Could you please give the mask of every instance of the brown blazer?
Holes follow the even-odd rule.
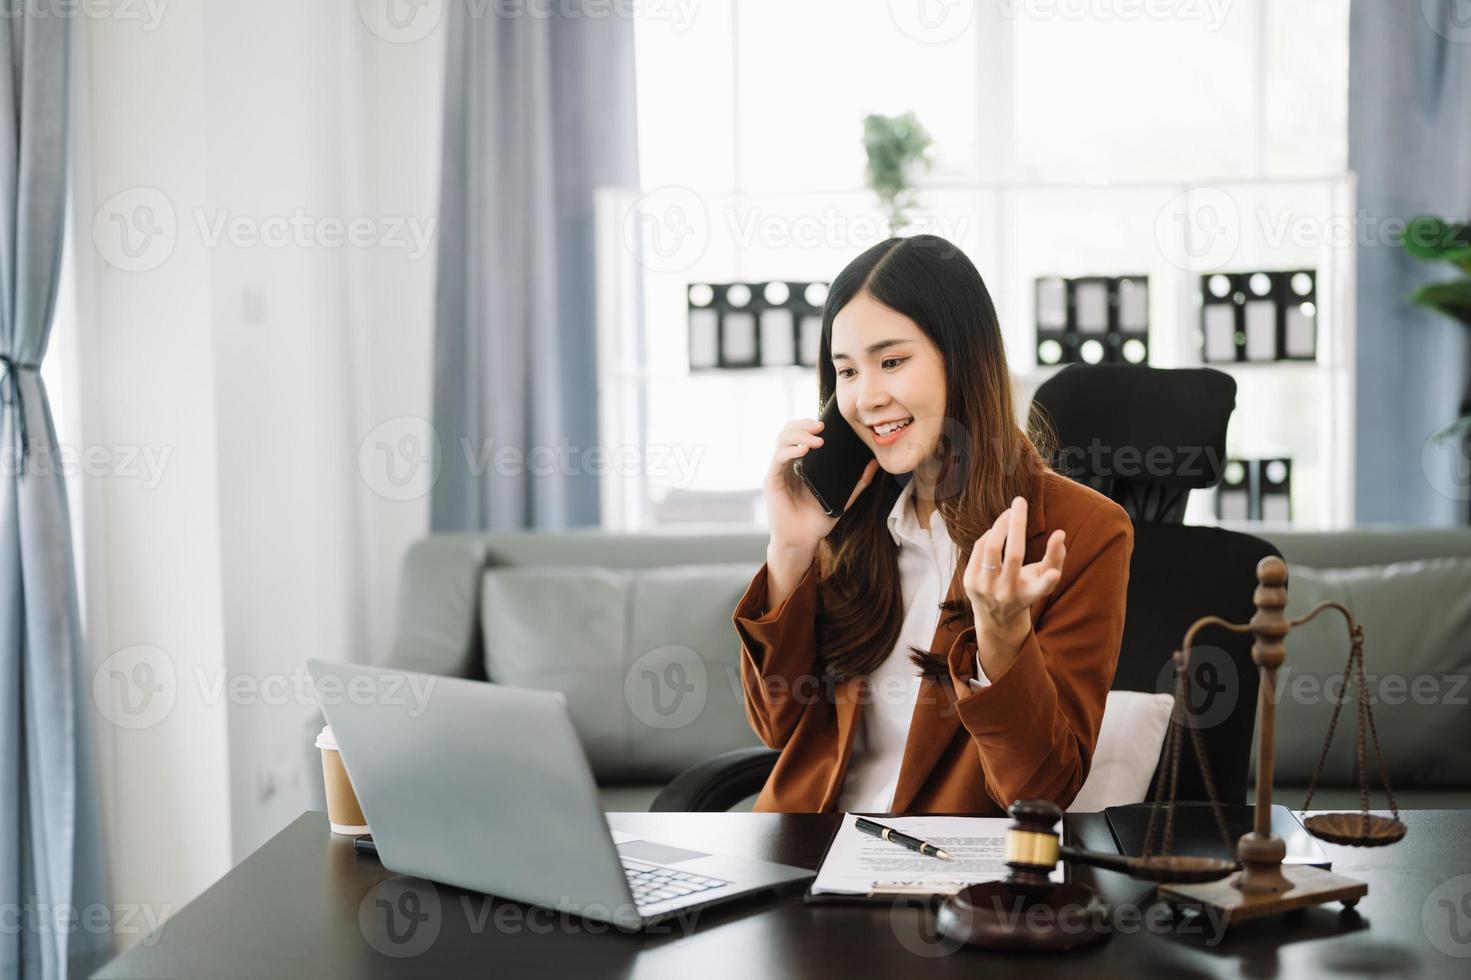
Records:
[[[1046,798],[1065,808],[1077,794],[1087,775],[1120,650],[1134,528],[1124,509],[1101,494],[1049,470],[1028,510],[1026,563],[1041,559],[1049,532],[1065,529],[1067,552],[1058,587],[1031,607],[1033,627],[1014,662],[983,690],[969,688],[977,648],[975,628],[939,625],[930,649],[948,653],[949,681],[926,678],[919,688],[893,803],[893,812],[936,812],[1002,815],[1016,798]],[[741,670],[747,719],[763,743],[782,752],[754,807],[758,811],[808,812],[833,810],[852,751],[859,712],[872,695],[865,676],[835,683],[821,676],[815,628],[818,562],[815,558],[798,587],[779,607],[766,614],[767,565],[763,563],[734,612],[733,621],[742,641]],[[962,562],[952,578],[947,598],[965,600]]]

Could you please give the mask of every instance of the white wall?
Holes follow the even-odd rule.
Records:
[[[82,488],[88,652],[100,671],[129,676],[128,648],[143,644],[163,652],[161,674],[174,688],[159,695],[156,723],[133,730],[102,711],[96,720],[103,814],[114,901],[176,907],[229,867],[230,802],[226,711],[191,695],[194,670],[215,671],[226,662],[220,581],[221,553],[209,256],[196,238],[179,237],[166,261],[146,273],[124,273],[97,261],[91,249],[92,207],[120,193],[145,194],[154,187],[180,199],[203,199],[207,192],[206,101],[202,81],[201,10],[179,4],[148,35],[120,22],[97,22],[91,41],[90,125],[83,131],[99,164],[94,173],[79,172],[76,214],[78,279],[86,295],[79,305],[77,440],[89,447],[142,446],[170,454],[157,485],[104,472],[87,478]]]
[[[438,218],[445,46],[444,4],[420,9],[439,12],[433,31],[415,40],[394,44],[362,31],[356,89],[363,111],[360,172],[375,207],[386,214]],[[432,408],[432,318],[435,281],[435,252],[417,260],[402,248],[369,251],[352,292],[359,299],[371,342],[363,345],[359,419],[370,426],[406,416],[429,419]],[[363,575],[368,594],[374,598],[367,610],[369,659],[383,663],[390,650],[399,564],[409,545],[428,532],[429,501],[427,496],[403,502],[358,489],[366,526],[374,530],[363,542]]]
[[[427,530],[427,499],[392,501],[379,497],[358,470],[358,445],[385,418],[429,415],[434,241],[393,232],[399,218],[431,233],[437,205],[443,25],[413,43],[390,44],[367,30],[355,5],[172,0],[152,28],[116,19],[86,20],[85,93],[77,203],[76,442],[100,446],[147,445],[169,454],[155,487],[113,475],[86,478],[80,487],[88,648],[94,666],[135,643],[159,648],[174,676],[172,708],[154,724],[135,731],[99,712],[98,741],[114,899],[176,909],[300,813],[320,772],[303,769],[302,732],[314,710],[299,688],[304,658],[382,660],[390,643],[398,561],[408,544]],[[139,194],[174,217],[171,247],[139,260],[117,253],[113,211],[134,219]],[[350,220],[364,219],[367,245],[339,243]],[[261,240],[277,229],[287,234],[280,245]]]

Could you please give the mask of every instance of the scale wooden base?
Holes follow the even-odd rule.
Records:
[[[1177,908],[1214,909],[1213,919],[1225,927],[1233,922],[1341,900],[1345,908],[1352,908],[1368,891],[1367,883],[1316,867],[1288,865],[1281,868],[1281,875],[1293,886],[1286,891],[1249,893],[1241,890],[1236,884],[1246,872],[1238,872],[1225,880],[1196,884],[1160,884],[1156,890],[1159,897]]]

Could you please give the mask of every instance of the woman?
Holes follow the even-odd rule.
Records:
[[[766,558],[732,617],[743,644],[741,667],[748,721],[765,744],[782,752],[754,808],[765,811],[957,812],[1000,815],[1018,798],[1047,798],[1066,808],[1087,774],[1120,649],[1133,531],[1127,514],[1108,498],[1051,470],[1017,421],[1004,347],[991,298],[978,272],[959,249],[939,237],[921,235],[884,241],[861,254],[832,283],[824,312],[818,364],[820,405],[835,391],[842,416],[875,453],[840,517],[830,518],[792,472],[792,462],[823,442],[821,421],[799,418],[783,427],[763,487],[771,534]]]

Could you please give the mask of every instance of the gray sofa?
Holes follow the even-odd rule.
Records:
[[[680,770],[724,750],[760,744],[745,723],[738,680],[738,639],[730,621],[732,609],[764,557],[766,535],[753,533],[609,533],[594,530],[429,535],[406,554],[400,584],[398,631],[389,666],[454,676],[563,690],[599,783],[605,810],[645,810],[658,791]],[[1348,595],[1355,609],[1374,605],[1380,577],[1392,583],[1389,615],[1378,612],[1366,624],[1368,666],[1433,661],[1442,675],[1471,673],[1471,631],[1445,649],[1443,640],[1427,641],[1421,626],[1445,604],[1432,593],[1417,602],[1405,579],[1429,559],[1471,559],[1471,530],[1368,528],[1342,532],[1277,532],[1245,524],[1240,529],[1274,542],[1294,571],[1303,600]],[[1407,717],[1421,721],[1434,714],[1439,735],[1456,731],[1470,735],[1471,712],[1454,704],[1416,705],[1413,716],[1395,705],[1374,706],[1391,779],[1401,806],[1471,806],[1471,783],[1456,758],[1460,743],[1450,739],[1429,750],[1446,758],[1426,758],[1423,744],[1408,761],[1398,740],[1415,736]],[[1327,720],[1322,702],[1300,705],[1287,698],[1279,707],[1278,802],[1299,807]],[[1353,714],[1350,704],[1340,720],[1329,780],[1320,785],[1314,806],[1358,806],[1352,777]],[[1320,675],[1340,672],[1348,647],[1340,624],[1305,638],[1304,654]],[[1442,561],[1435,569],[1442,592],[1471,566],[1471,561]],[[1352,574],[1351,591],[1331,570],[1403,564]],[[1289,662],[1297,666],[1299,644],[1289,641]],[[1440,643],[1417,659],[1416,644]]]

